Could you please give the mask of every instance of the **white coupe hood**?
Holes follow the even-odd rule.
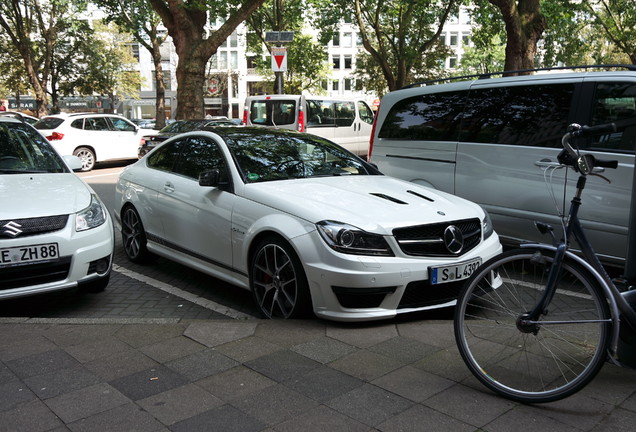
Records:
[[[483,212],[478,205],[452,195],[387,176],[339,176],[277,181],[250,184],[246,185],[245,192],[246,198],[271,206],[314,223],[324,220],[337,221],[350,224],[367,231],[382,234],[390,234],[392,230],[397,227],[436,223],[477,217],[483,220]]]
[[[11,175],[3,175],[0,181],[0,220],[70,214],[77,212],[89,206],[91,199],[91,191],[85,183],[74,174],[13,174]]]

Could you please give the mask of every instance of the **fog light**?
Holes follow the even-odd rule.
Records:
[[[108,256],[95,261],[93,261],[89,264],[89,268],[87,274],[96,273],[101,275],[105,274],[109,271],[110,267],[110,256]]]

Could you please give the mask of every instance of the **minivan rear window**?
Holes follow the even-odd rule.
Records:
[[[389,111],[378,135],[381,138],[413,140],[457,141],[463,105],[467,96],[467,91],[457,92],[435,93],[420,95],[404,99],[396,103]]]
[[[296,100],[258,100],[252,101],[250,109],[250,120],[252,124],[257,125],[273,126],[295,124]]]

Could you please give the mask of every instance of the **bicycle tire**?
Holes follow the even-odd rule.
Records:
[[[545,251],[519,249],[504,253],[484,263],[468,280],[458,298],[455,314],[454,328],[457,345],[463,359],[475,377],[489,389],[509,399],[525,403],[543,403],[562,399],[582,389],[598,372],[604,364],[610,340],[609,310],[605,296],[595,279],[571,258],[564,260],[558,280],[558,289],[548,307],[548,314],[540,316],[539,321],[546,322],[535,327],[536,334],[517,322],[521,314],[531,311],[537,303],[544,289],[553,254]]]

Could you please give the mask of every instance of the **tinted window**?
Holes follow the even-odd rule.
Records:
[[[84,127],[84,119],[76,119],[71,122],[71,127],[78,129],[83,129]]]
[[[355,119],[355,106],[354,102],[335,102],[334,107],[335,107],[336,121],[337,126],[347,127],[352,125]]]
[[[617,127],[616,133],[608,134],[594,138],[590,145],[590,149],[600,150],[631,151],[636,150],[636,83],[599,83],[596,88],[593,104],[591,125],[595,125],[614,122]]]
[[[569,115],[574,89],[574,84],[562,84],[558,85],[543,85],[508,87],[498,87],[485,89],[471,90],[469,96],[461,128],[460,141],[467,142],[523,145],[549,147],[561,147],[560,141],[569,123]]]
[[[306,100],[307,112],[307,126],[335,126],[335,110],[333,101],[311,100]]]
[[[294,124],[295,122],[296,102],[293,100],[258,100],[252,102],[250,110],[250,121],[256,125],[266,125],[268,126]]]
[[[102,117],[96,117],[94,118],[86,118],[84,121],[84,129],[87,130],[102,131],[106,131],[110,130],[110,126],[106,118]],[[73,126],[75,122],[71,125]]]
[[[183,150],[175,167],[174,172],[181,175],[197,180],[202,172],[213,169],[224,169],[225,166],[224,157],[217,144],[211,140],[203,137],[190,137],[186,139]]]
[[[36,173],[43,172],[56,173],[69,172],[64,163],[48,142],[36,131],[28,126],[20,124],[10,124],[0,123],[0,173],[4,174],[17,173]]]
[[[330,141],[302,134],[278,134],[252,131],[251,133],[230,133],[226,138],[226,142],[231,151],[244,180],[248,183],[322,176],[326,177],[375,174],[372,168],[368,167],[358,158]]]
[[[147,165],[152,168],[164,171],[172,171],[174,164],[178,157],[181,148],[183,144],[183,140],[176,140],[157,149],[147,156]]]
[[[115,129],[121,131],[135,131],[136,127],[134,125],[123,119],[115,117],[110,117],[110,119]]]
[[[371,124],[372,124],[374,120],[374,116],[373,112],[365,102],[359,101],[358,104],[358,109],[361,120],[366,123]]]
[[[60,118],[50,117],[46,117],[41,119],[34,124],[34,128],[42,130],[53,129],[57,128],[60,124],[62,124],[64,120]]]
[[[458,136],[460,117],[467,92],[453,92],[451,93],[437,93],[421,95],[403,99],[394,105],[388,113],[379,132],[379,138],[385,138],[416,140],[456,141]]]

